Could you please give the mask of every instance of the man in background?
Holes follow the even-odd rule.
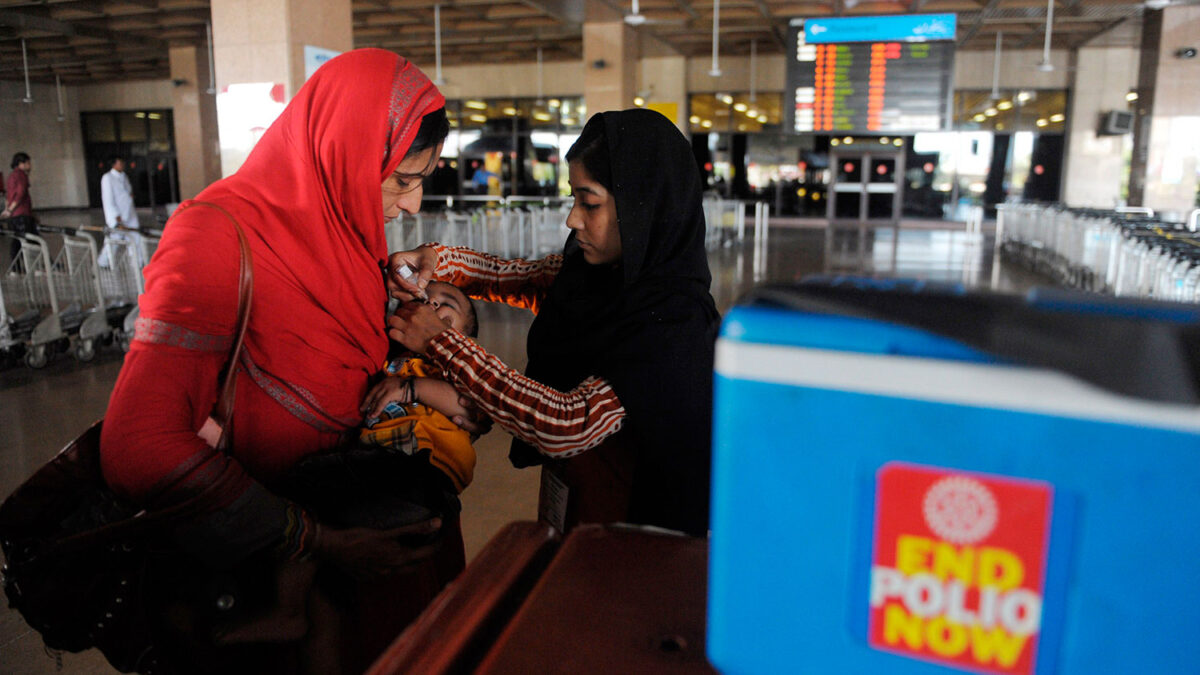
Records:
[[[11,257],[15,259],[21,250],[20,235],[27,233],[33,234],[37,232],[36,223],[32,214],[31,198],[29,192],[29,175],[32,165],[30,156],[23,152],[18,152],[13,155],[11,166],[12,170],[6,181],[5,207],[0,217],[9,218],[9,228],[17,234],[18,238],[14,239],[11,246]]]
[[[122,157],[112,157],[109,161],[110,170],[102,176],[100,184],[103,209],[107,231],[104,246],[98,260],[100,267],[109,267],[111,262],[113,243],[124,243],[132,247],[131,253],[140,266],[143,262],[142,241],[139,233],[140,223],[135,209],[131,184],[125,173],[125,163]]]

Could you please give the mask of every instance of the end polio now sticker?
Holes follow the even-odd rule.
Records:
[[[873,648],[975,672],[1033,674],[1040,633],[1053,487],[1048,483],[900,463],[888,463],[878,471],[870,591],[868,642]]]

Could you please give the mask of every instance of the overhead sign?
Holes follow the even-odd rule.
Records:
[[[916,42],[940,40],[954,40],[956,36],[956,14],[925,14],[811,19],[803,19],[805,42],[812,44],[856,42],[892,41]]]
[[[793,21],[788,33],[787,95],[790,99],[785,107],[785,123],[791,132],[904,134],[943,129],[947,123],[955,44],[947,40],[912,41],[894,39],[865,42],[829,42],[811,45],[806,39],[813,19],[801,23]]]

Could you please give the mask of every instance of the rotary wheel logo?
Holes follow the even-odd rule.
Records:
[[[933,532],[946,541],[962,545],[972,544],[982,540],[992,533],[998,521],[998,509],[996,501],[990,490],[979,481],[962,476],[951,476],[938,481],[931,486],[924,497],[923,508],[925,522]]]

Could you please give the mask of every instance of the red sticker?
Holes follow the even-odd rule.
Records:
[[[1053,489],[1049,483],[891,462],[878,471],[870,591],[869,644],[874,648],[975,672],[1033,674],[1041,626],[1046,560]]]

